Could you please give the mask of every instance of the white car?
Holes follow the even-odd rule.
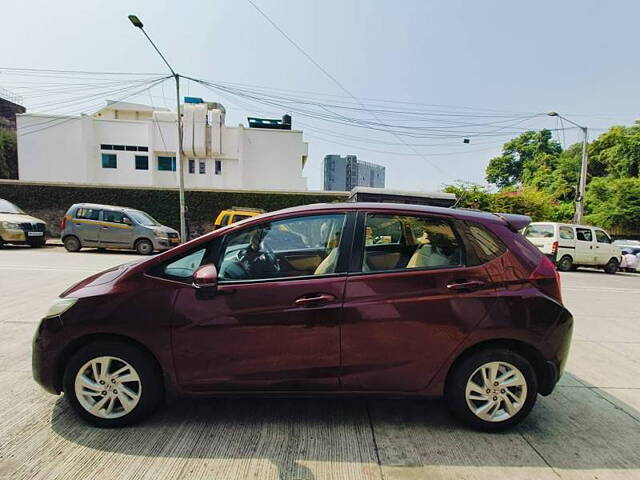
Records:
[[[523,235],[529,240],[554,262],[560,271],[569,271],[581,266],[603,268],[605,272],[613,274],[617,272],[621,259],[621,249],[612,243],[611,238],[607,232],[597,227],[549,222],[533,222],[523,231]]]

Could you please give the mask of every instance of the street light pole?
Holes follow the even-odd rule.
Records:
[[[582,130],[583,134],[582,157],[580,177],[575,202],[576,207],[574,217],[574,223],[581,224],[584,216],[584,209],[586,190],[586,185],[588,169],[588,127],[580,125],[562,116],[556,112],[549,112],[548,115],[560,118],[577,127]]]
[[[143,24],[137,16],[129,14],[128,18],[135,27],[140,29],[167,66],[171,72],[175,80],[176,84],[177,120],[178,146],[176,154],[176,169],[178,170],[179,192],[180,235],[183,242],[188,240],[188,233],[186,230],[186,215],[184,187],[184,177],[182,157],[183,157],[183,134],[181,110],[180,95],[180,75],[176,73],[164,56],[157,47],[143,28]]]

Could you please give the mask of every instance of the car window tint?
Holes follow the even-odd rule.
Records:
[[[573,240],[574,238],[574,231],[572,227],[564,226],[560,226],[559,229],[559,235],[560,239]]]
[[[362,271],[369,272],[419,268],[433,268],[457,266],[462,265],[462,250],[457,237],[449,223],[444,219],[418,216],[404,216],[381,214],[368,214],[366,218]]]
[[[251,216],[249,215],[236,214],[235,216],[234,214],[234,223],[249,218],[251,218]]]
[[[199,268],[201,264],[207,248],[201,248],[173,262],[166,264],[164,267],[163,273],[172,277],[187,278],[191,277],[195,271]]]
[[[80,208],[76,211],[75,218],[93,220],[99,220],[100,211],[99,209],[85,208]]]
[[[335,273],[338,264],[339,246],[345,219],[345,214],[330,214],[294,218],[264,224],[228,234],[220,258],[219,279],[223,281],[274,279],[312,275],[322,275]]]
[[[482,225],[471,222],[466,222],[466,236],[476,257],[477,257],[473,263],[475,265],[485,263],[500,256],[506,251],[506,247],[502,241],[494,234]],[[469,264],[469,251],[467,257],[467,264]]]
[[[529,238],[554,238],[554,225],[546,225],[538,224],[536,225],[530,225],[525,229],[524,235]]]
[[[576,234],[577,240],[591,242],[593,237],[592,238],[592,233],[591,229],[581,228],[576,228]]]
[[[596,239],[598,243],[611,243],[611,240],[605,232],[601,230],[595,230]]]

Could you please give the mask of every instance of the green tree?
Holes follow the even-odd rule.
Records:
[[[632,127],[618,126],[613,126],[590,144],[589,153],[589,172],[592,177],[601,177],[608,176],[614,178],[621,178],[638,177],[640,170],[640,122],[637,121]]]
[[[528,131],[504,144],[502,155],[491,159],[486,170],[486,180],[500,188],[510,187],[528,183],[533,179],[540,168],[554,170],[556,161],[562,151],[561,144],[552,138],[551,130],[544,129],[540,131]]]
[[[15,131],[0,128],[0,178],[17,179],[18,177],[17,150],[17,139]]]
[[[586,202],[588,210],[586,221],[605,228],[617,228],[631,232],[640,232],[640,178],[627,178],[613,179],[606,177],[593,178],[587,193]]]

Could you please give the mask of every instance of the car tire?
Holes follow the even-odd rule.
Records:
[[[609,274],[613,274],[617,273],[619,266],[619,262],[615,259],[613,258],[609,260],[609,261],[604,267],[604,271]]]
[[[135,245],[135,249],[138,254],[143,255],[149,255],[153,253],[154,249],[153,245],[151,241],[147,239],[140,239],[136,241]]]
[[[65,368],[63,378],[63,388],[65,396],[72,407],[83,420],[92,425],[104,428],[117,428],[137,423],[153,413],[163,399],[163,389],[162,376],[155,359],[141,349],[123,342],[106,340],[92,342],[82,348],[72,356]]]
[[[78,252],[82,247],[80,240],[76,237],[72,235],[68,235],[70,236],[65,237],[63,241],[64,246],[67,251],[72,252]]]
[[[529,361],[517,352],[504,348],[489,348],[475,352],[464,358],[455,366],[448,378],[445,393],[445,399],[452,414],[463,423],[475,429],[488,432],[502,431],[520,423],[528,414],[533,407],[537,398],[538,386],[535,370]],[[502,381],[499,378],[510,375]]]
[[[571,271],[573,268],[573,260],[571,256],[569,255],[564,255],[557,263],[557,268],[559,271],[566,272]]]

